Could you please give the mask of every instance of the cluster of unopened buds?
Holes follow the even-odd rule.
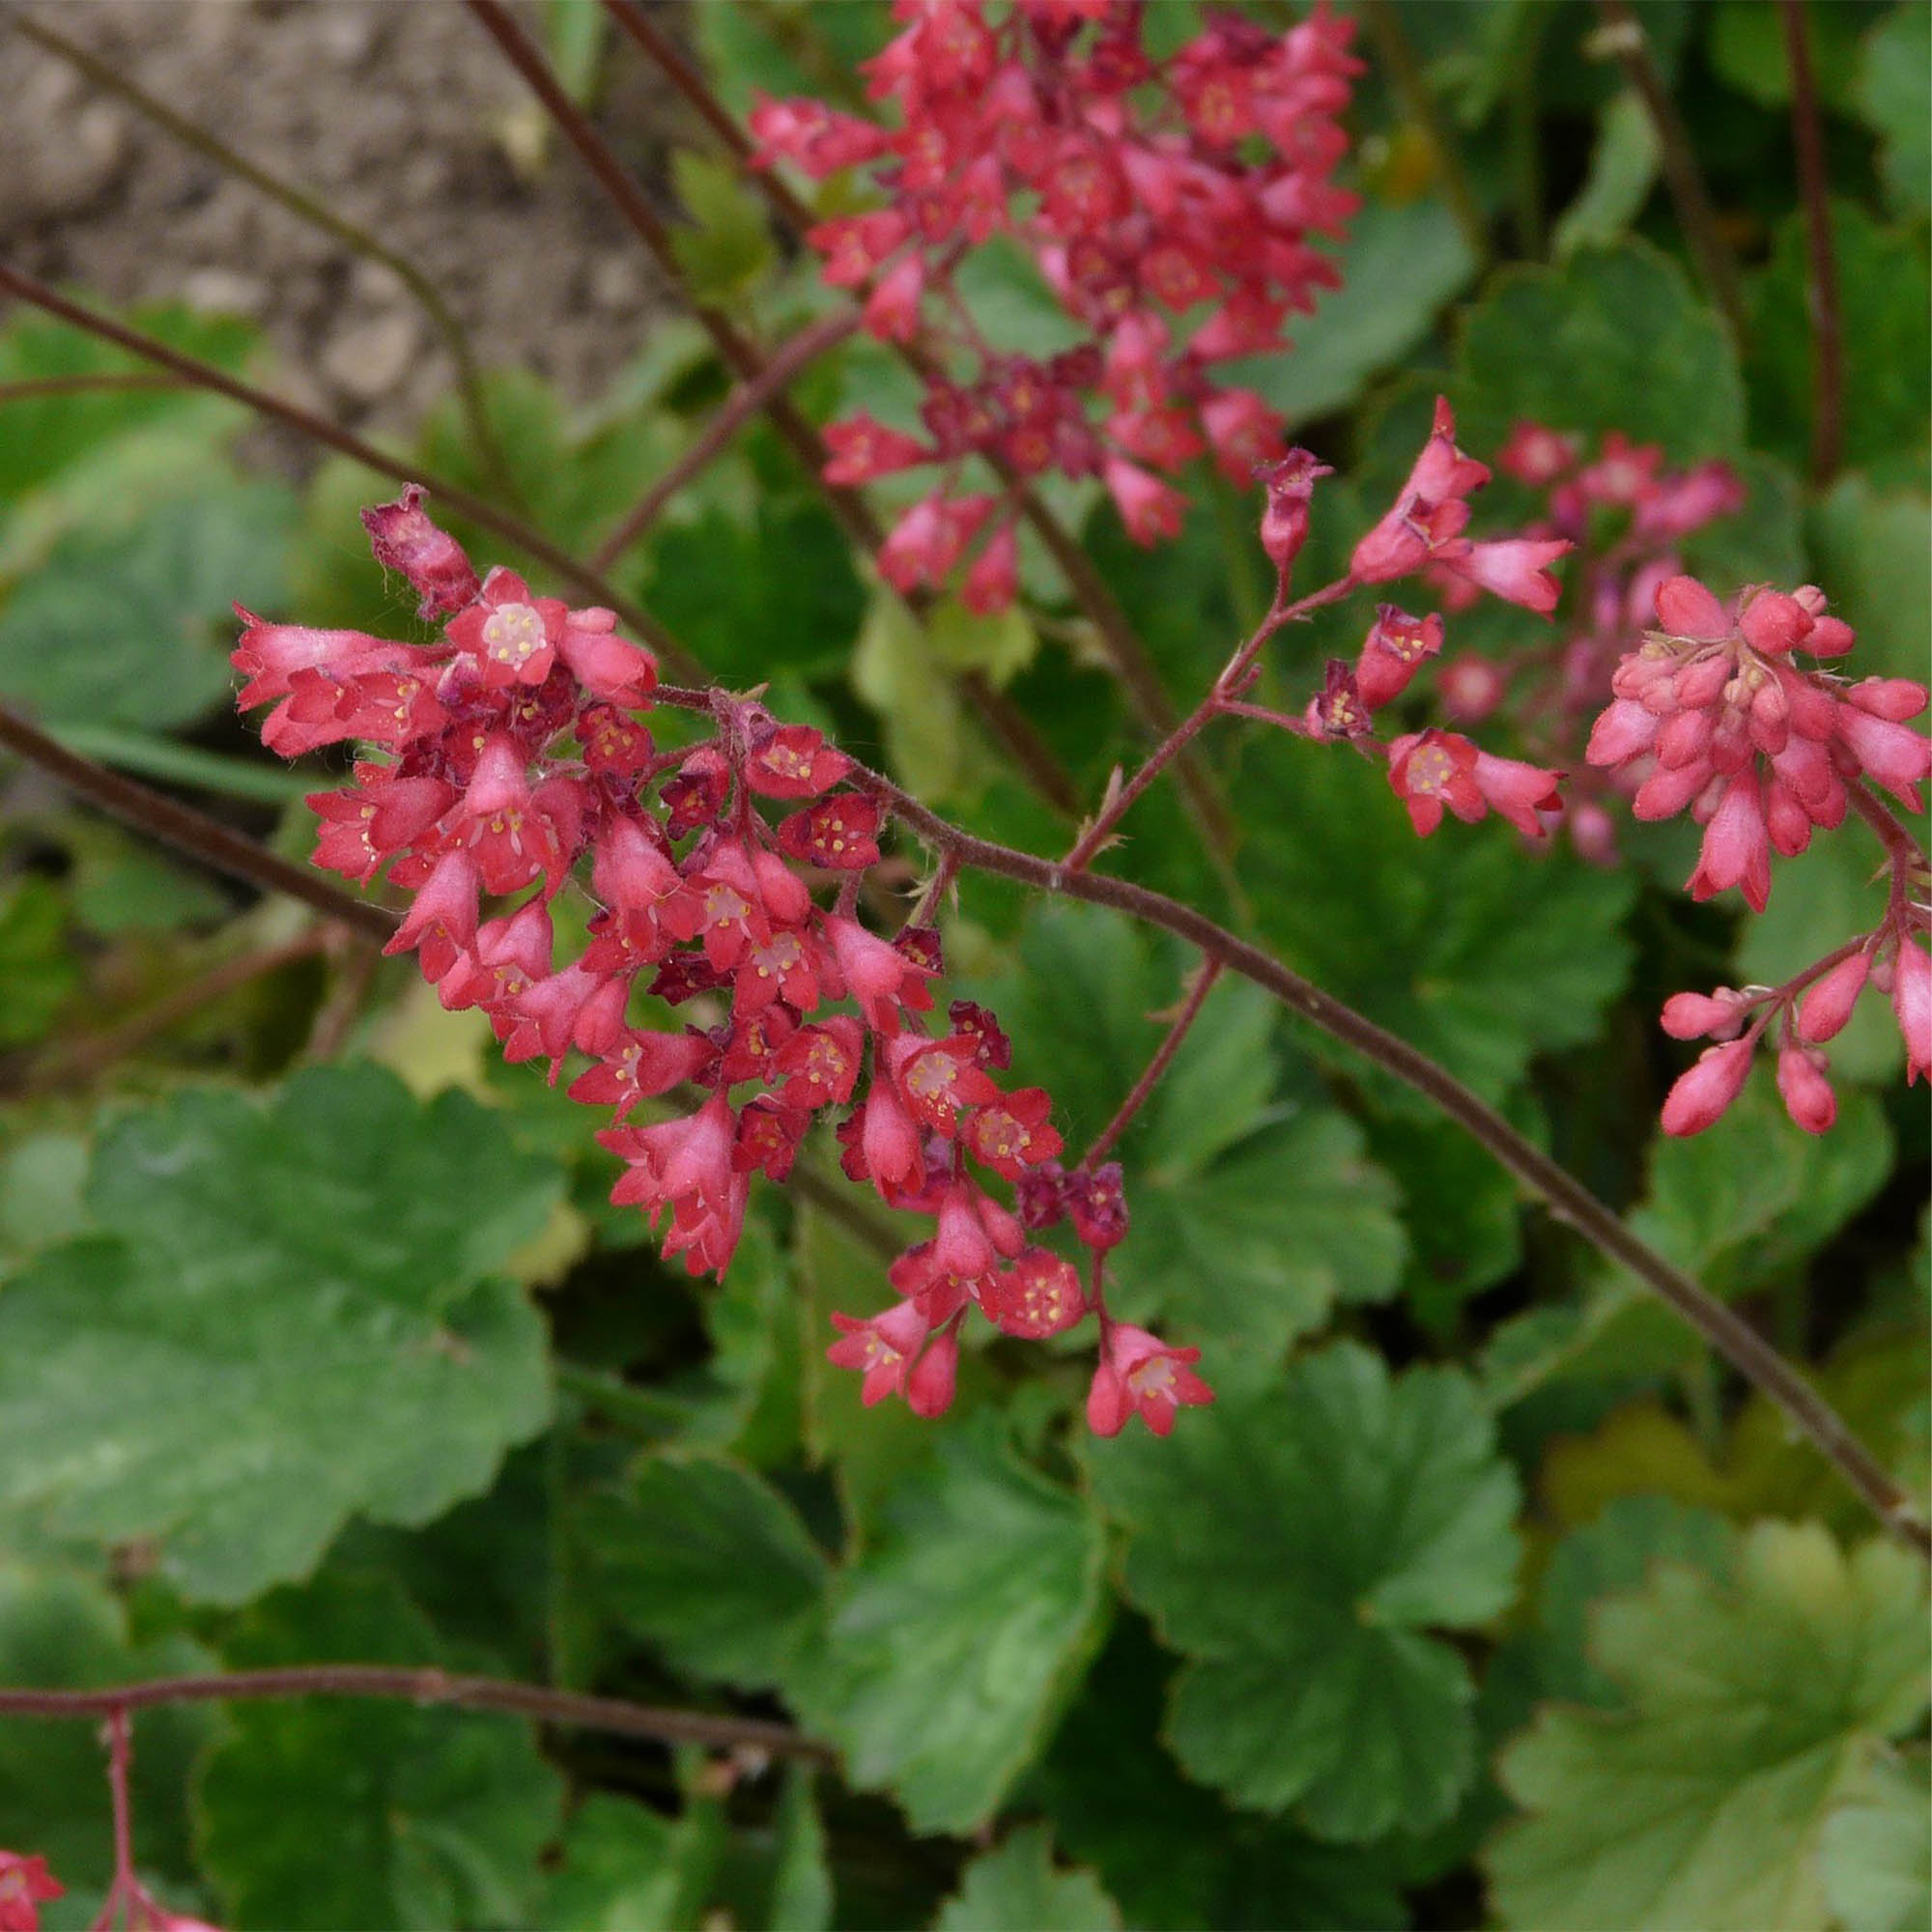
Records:
[[[866,1321],[839,1315],[832,1360],[862,1371],[867,1403],[899,1392],[923,1415],[952,1403],[962,1321],[974,1307],[1007,1335],[1044,1340],[1096,1315],[1103,1343],[1090,1413],[1102,1431],[1118,1430],[1133,1408],[1164,1434],[1179,1403],[1208,1400],[1184,1351],[1110,1320],[1102,1296],[1101,1260],[1126,1228],[1118,1168],[1062,1172],[1045,1092],[997,1086],[1011,1048],[991,1013],[961,1000],[928,1032],[941,958],[938,931],[923,920],[941,879],[893,940],[876,935],[855,918],[861,879],[879,860],[883,807],[857,767],[811,727],[780,724],[753,697],[660,690],[651,654],[618,636],[610,611],[568,609],[502,568],[480,580],[460,547],[427,518],[416,490],[363,515],[378,558],[418,591],[422,618],[446,617],[440,639],[420,645],[242,617],[242,707],[272,703],[262,736],[284,756],[352,740],[368,749],[349,787],[311,797],[322,822],[315,863],[365,884],[380,871],[414,896],[387,950],[413,951],[445,1008],[482,1009],[511,1061],[588,1056],[570,1097],[615,1113],[598,1140],[627,1164],[611,1199],[642,1208],[691,1272],[723,1273],[739,1242],[753,1174],[783,1181],[815,1117],[851,1106],[837,1129],[845,1174],[937,1226],[890,1269],[902,1301]],[[637,714],[667,700],[711,716],[714,737],[663,752]],[[588,871],[585,948],[559,965],[551,906]],[[673,1007],[695,1002],[703,1022],[670,1033],[633,1022],[638,985]],[[688,1084],[708,1094],[693,1111],[650,1126],[625,1123],[635,1106]],[[1091,1290],[1073,1264],[1029,1236],[1065,1217],[1092,1254]],[[1020,1211],[1000,1205],[974,1168],[1014,1186]]]
[[[838,112],[813,99],[763,100],[751,118],[762,163],[790,162],[814,179],[866,168],[884,204],[826,220],[810,232],[833,285],[866,291],[865,325],[878,337],[918,345],[926,384],[920,436],[861,413],[828,429],[829,480],[850,484],[923,466],[942,466],[940,483],[901,518],[881,551],[881,569],[900,589],[946,583],[977,545],[960,585],[964,602],[981,611],[1005,608],[1016,586],[1015,494],[993,494],[969,473],[975,457],[1009,482],[1048,471],[1104,480],[1132,537],[1145,544],[1178,529],[1185,499],[1164,480],[1208,448],[1236,482],[1281,448],[1281,420],[1254,391],[1213,383],[1217,361],[1281,351],[1287,316],[1312,310],[1317,291],[1340,285],[1336,267],[1309,237],[1341,238],[1358,201],[1330,179],[1349,143],[1340,122],[1362,66],[1348,53],[1353,24],[1321,7],[1281,35],[1228,12],[1164,59],[1143,45],[1143,7],[1130,0],[896,0],[903,32],[865,67],[872,99],[893,103],[896,127]],[[1013,353],[988,341],[957,298],[952,276],[965,255],[999,235],[1023,245],[1082,339],[1051,357]]]
[[[1705,828],[1699,861],[1688,888],[1700,900],[1734,885],[1756,912],[1769,901],[1772,856],[1804,853],[1817,828],[1835,829],[1854,807],[1884,840],[1889,876],[1889,903],[1881,923],[1777,987],[1677,995],[1664,1007],[1663,1025],[1676,1037],[1719,1040],[1674,1084],[1662,1112],[1666,1132],[1693,1134],[1716,1122],[1743,1089],[1757,1044],[1778,1024],[1778,1087],[1793,1121],[1815,1134],[1830,1127],[1837,1111],[1822,1045],[1842,1030],[1865,988],[1889,993],[1907,1057],[1908,1082],[1932,1069],[1932,976],[1924,853],[1870,787],[1876,784],[1916,813],[1932,763],[1932,742],[1909,725],[1928,705],[1927,687],[1910,678],[1874,677],[1853,682],[1825,668],[1850,651],[1855,636],[1815,586],[1746,589],[1728,608],[1696,580],[1679,575],[1656,589],[1656,624],[1615,670],[1614,699],[1595,724],[1587,756],[1635,782],[1633,810],[1640,819],[1665,819],[1687,810]]]

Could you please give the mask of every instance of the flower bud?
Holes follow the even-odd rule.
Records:
[[[1697,1062],[1675,1082],[1663,1103],[1660,1119],[1665,1134],[1684,1138],[1704,1131],[1720,1118],[1740,1093],[1750,1068],[1754,1041],[1741,1039],[1706,1049]]]
[[[909,1374],[905,1390],[908,1406],[917,1414],[929,1420],[946,1412],[954,1399],[959,1350],[955,1334],[948,1328],[933,1337]]]
[[[1330,467],[1321,464],[1311,452],[1297,446],[1277,462],[1260,467],[1256,474],[1266,485],[1267,498],[1260,528],[1262,547],[1285,579],[1305,541],[1310,524],[1310,501],[1317,480],[1333,473]]]
[[[1710,996],[1687,992],[1674,995],[1664,1003],[1660,1020],[1664,1032],[1681,1040],[1701,1037],[1733,1037],[1739,1030],[1746,1003],[1744,995],[1724,986]]]
[[[1794,1122],[1807,1132],[1820,1136],[1830,1128],[1836,1117],[1836,1099],[1825,1072],[1825,1055],[1794,1043],[1783,1048],[1778,1055],[1777,1084],[1787,1111]]]
[[[1798,1012],[1798,1034],[1803,1040],[1815,1043],[1831,1039],[1846,1025],[1870,975],[1870,953],[1861,951],[1846,958],[1818,979],[1804,994]]]
[[[1893,1009],[1906,1048],[1908,1085],[1923,1072],[1932,1080],[1932,954],[1909,940],[1901,939],[1893,965],[1891,992]]]

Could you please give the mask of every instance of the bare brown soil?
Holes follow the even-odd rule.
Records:
[[[469,331],[484,366],[523,365],[556,381],[571,397],[586,397],[639,346],[666,298],[653,267],[459,0],[27,0],[20,10],[85,46],[260,166],[311,191],[430,273]],[[8,29],[0,20],[0,251],[24,268],[119,305],[168,298],[259,321],[276,351],[276,387],[355,426],[402,431],[450,381],[450,361],[419,309],[392,271],[360,260]],[[647,180],[660,174],[668,102],[639,59],[612,43],[605,59],[595,117],[622,156]]]

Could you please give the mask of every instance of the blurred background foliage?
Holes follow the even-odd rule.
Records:
[[[579,1111],[392,965],[175,858],[11,767],[0,850],[0,1672],[9,1683],[90,1685],[174,1669],[329,1659],[434,1662],[702,1709],[792,1719],[840,1752],[836,1775],[408,1707],[270,1704],[143,1716],[135,1763],[143,1871],[175,1905],[241,1926],[848,1927],[1914,1927],[1927,1919],[1924,1579],[1768,1407],[1406,1091],[1226,983],[1123,1146],[1136,1225],[1119,1258],[1121,1312],[1198,1347],[1222,1398],[1166,1442],[1084,1439],[1080,1358],[981,1345],[945,1423],[869,1411],[823,1358],[830,1310],[882,1306],[892,1232],[767,1190],[724,1286],[662,1267]],[[1366,5],[1347,284],[1247,376],[1329,463],[1305,581],[1380,513],[1440,391],[1485,456],[1521,416],[1734,464],[1750,497],[1690,558],[1717,582],[1818,581],[1859,631],[1859,668],[1923,677],[1928,654],[1927,19],[1919,2],[1811,6],[1847,359],[1842,468],[1812,480],[1810,344],[1781,17],[1761,0],[1637,6],[1744,278],[1743,330],[1713,307],[1679,228],[1652,125],[1580,0]],[[1872,855],[1852,832],[1781,867],[1768,917],[1685,900],[1682,828],[1633,828],[1618,872],[1455,824],[1422,846],[1368,767],[1283,738],[1209,746],[1240,828],[1236,904],[1164,792],[1138,808],[1124,867],[1246,924],[1286,960],[1450,1066],[1799,1359],[1908,1485],[1927,1472],[1927,1114],[1883,1024],[1839,1041],[1843,1118],[1813,1143],[1760,1090],[1697,1142],[1659,1143],[1654,1112],[1681,1059],[1653,1022],[1670,989],[1780,977],[1862,922]],[[330,760],[285,771],[232,714],[229,608],[408,637],[413,618],[360,548],[354,511],[390,488],[343,457],[264,474],[239,406],[184,388],[50,385],[134,365],[73,330],[17,310],[0,320],[0,692],[79,751],[171,788],[298,856]],[[1068,832],[986,741],[958,681],[976,671],[1022,708],[1091,801],[1138,741],[1053,573],[1031,555],[1022,615],[914,617],[855,560],[811,481],[758,421],[612,571],[720,678],[826,729],[972,829],[1051,852]],[[1005,1017],[1023,1080],[1052,1089],[1071,1146],[1104,1124],[1157,1039],[1185,960],[1115,918],[968,880],[947,933],[955,973]],[[588,407],[516,367],[487,373],[487,411],[525,516],[585,554],[696,435],[728,384],[700,332],[671,319]],[[1180,538],[1145,553],[1081,490],[1059,498],[1179,699],[1191,703],[1266,596],[1251,503],[1203,472]],[[775,341],[835,303],[693,126],[662,181],[692,289]],[[726,102],[809,91],[849,101],[885,8],[733,0],[680,16]],[[46,1922],[85,1925],[111,1866],[98,1751],[81,1728],[0,1723],[0,1841],[47,1854],[71,1889]],[[794,391],[813,418],[904,406],[904,372],[858,342]],[[248,323],[162,306],[135,325],[272,388],[281,374]],[[1014,263],[989,258],[972,298],[999,340],[1051,348],[1059,317]],[[405,460],[500,499],[454,395],[421,420]],[[552,56],[585,99],[619,54],[593,7],[551,0]],[[1264,698],[1293,705],[1367,618],[1363,596],[1276,661]],[[1419,100],[1446,134],[1480,232],[1458,220]],[[1451,622],[1463,645],[1505,649],[1506,612]],[[1158,32],[1193,31],[1191,0],[1162,0]],[[526,561],[453,519],[479,558]]]

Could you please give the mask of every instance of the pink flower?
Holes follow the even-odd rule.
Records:
[[[1099,1436],[1116,1436],[1136,1412],[1155,1435],[1164,1437],[1172,1432],[1179,1406],[1212,1404],[1215,1394],[1193,1371],[1200,1350],[1169,1348],[1146,1330],[1117,1322],[1109,1325],[1102,1357],[1090,1387],[1086,1412],[1091,1430]]]
[[[1688,885],[1692,897],[1701,901],[1731,886],[1738,886],[1754,911],[1764,911],[1770,888],[1770,846],[1762,793],[1756,773],[1747,768],[1730,779],[1705,831],[1700,860]]]
[[[1378,605],[1376,617],[1354,668],[1355,690],[1361,701],[1371,709],[1378,709],[1402,694],[1426,660],[1439,653],[1443,639],[1443,624],[1439,613],[1417,619],[1391,604]]]
[[[64,1895],[66,1888],[51,1877],[43,1856],[24,1856],[0,1849],[0,1932],[39,1932],[39,1904]]]
[[[1478,753],[1476,746],[1461,735],[1434,729],[1400,737],[1389,747],[1389,782],[1396,795],[1404,800],[1418,836],[1428,837],[1440,825],[1445,806],[1466,823],[1485,817],[1489,807],[1476,776]]]
[[[1131,539],[1144,546],[1151,546],[1158,539],[1179,534],[1187,499],[1142,469],[1120,458],[1109,458],[1103,466],[1103,476]]]
[[[1286,576],[1303,545],[1309,529],[1313,490],[1320,478],[1333,473],[1330,468],[1318,462],[1310,451],[1296,447],[1277,462],[1261,466],[1253,471],[1266,488],[1266,501],[1261,526],[1261,544],[1278,572]]]
[[[910,1361],[928,1333],[927,1323],[913,1302],[906,1300],[877,1316],[863,1321],[835,1311],[831,1318],[841,1338],[826,1350],[827,1359],[837,1366],[858,1370],[862,1373],[861,1402],[867,1407],[903,1389]]]
[[[422,596],[417,615],[424,620],[462,610],[479,595],[479,583],[472,565],[456,540],[437,526],[419,507],[425,494],[419,485],[410,484],[396,501],[364,509],[360,514],[377,560],[384,569],[398,570]]]
[[[449,640],[477,661],[485,685],[540,684],[548,674],[563,633],[566,610],[560,599],[533,598],[523,577],[497,566],[486,576],[479,598],[444,626]]]

